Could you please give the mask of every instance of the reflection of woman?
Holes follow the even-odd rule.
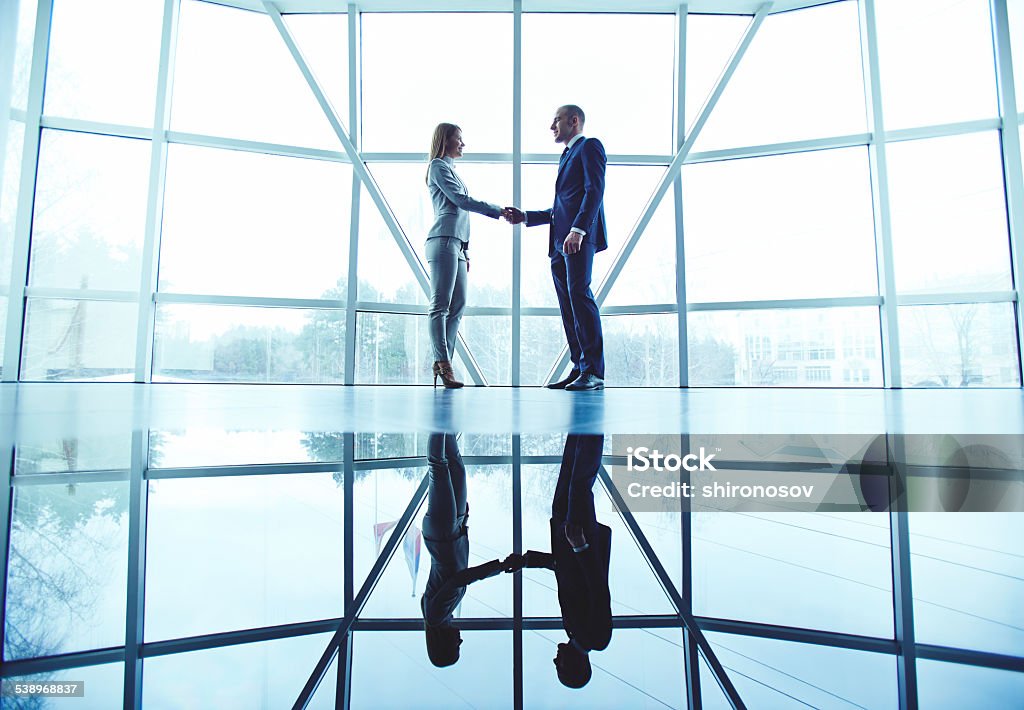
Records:
[[[469,261],[467,253],[470,229],[468,212],[476,212],[496,219],[501,216],[501,207],[471,198],[465,185],[454,171],[454,159],[462,156],[464,146],[461,129],[454,124],[441,123],[434,129],[426,181],[435,212],[435,221],[427,235],[426,256],[430,268],[431,296],[429,311],[429,327],[434,357],[433,368],[435,388],[439,376],[447,389],[462,387],[463,383],[455,379],[451,364],[459,325],[466,302]]]
[[[452,614],[466,593],[465,581],[460,587],[454,576],[467,569],[469,552],[467,520],[466,471],[454,434],[434,433],[428,439],[429,484],[426,513],[422,525],[423,538],[431,559],[431,567],[421,605],[423,611],[428,655],[434,665],[440,667],[454,664],[459,658],[459,647],[462,641],[459,630],[452,622]]]

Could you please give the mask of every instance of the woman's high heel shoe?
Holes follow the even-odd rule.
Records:
[[[464,387],[464,383],[455,379],[450,361],[436,361],[433,363],[434,385],[436,389],[438,376],[440,377],[445,388],[460,388]]]

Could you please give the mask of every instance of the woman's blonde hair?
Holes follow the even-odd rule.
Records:
[[[442,122],[437,125],[434,130],[431,145],[430,154],[428,160],[428,169],[425,181],[429,184],[429,162],[435,159],[444,157],[448,140],[454,135],[456,131],[461,130],[459,126],[451,123],[446,123]]]

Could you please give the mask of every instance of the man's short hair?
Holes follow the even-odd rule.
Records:
[[[555,661],[557,676],[563,686],[574,689],[579,689],[587,685],[592,676],[592,668],[587,654],[578,652],[571,648],[569,644],[559,643]]]
[[[460,656],[459,647],[462,641],[458,628],[452,625],[435,627],[425,626],[428,656],[432,664],[437,667],[445,667],[453,665],[458,661]]]
[[[566,110],[567,116],[569,118],[576,116],[578,119],[581,126],[585,123],[585,113],[578,105],[563,105],[561,108]]]

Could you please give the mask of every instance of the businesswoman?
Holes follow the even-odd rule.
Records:
[[[428,654],[434,666],[442,667],[454,664],[459,659],[459,647],[462,641],[459,629],[453,622],[453,613],[466,593],[466,581],[458,577],[467,569],[469,556],[466,470],[454,433],[431,433],[428,438],[428,458],[429,468],[427,510],[422,522],[423,538],[431,559],[430,572],[421,601]]]
[[[473,199],[454,169],[454,159],[462,157],[464,145],[461,129],[455,124],[439,123],[434,131],[426,180],[435,213],[435,221],[427,236],[425,252],[430,271],[431,297],[429,312],[429,328],[434,356],[433,369],[435,387],[440,376],[445,388],[461,388],[464,384],[455,378],[451,365],[460,321],[466,304],[469,261],[467,253],[470,233],[469,212],[475,212],[496,219],[501,216],[501,207]]]

